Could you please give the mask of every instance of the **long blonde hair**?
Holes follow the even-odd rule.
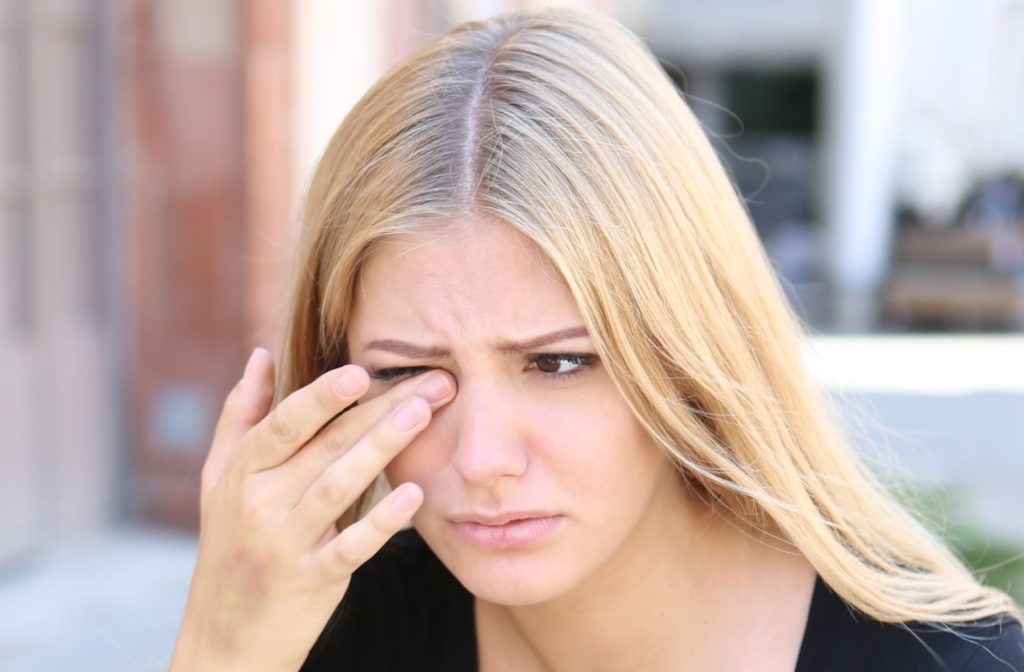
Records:
[[[604,366],[637,417],[707,502],[758,530],[777,530],[803,553],[828,585],[858,610],[882,621],[954,623],[1020,611],[1005,593],[982,586],[940,540],[897,503],[856,455],[839,429],[835,410],[805,369],[800,348],[807,336],[783,295],[742,202],[695,117],[645,46],[623,26],[600,16],[550,9],[515,12],[457,26],[396,65],[352,109],[329,143],[312,180],[303,219],[278,397],[304,386],[325,370],[346,362],[345,330],[353,288],[365,259],[381,239],[469,217],[500,220],[516,228],[547,253],[574,295]],[[360,514],[367,495],[337,522],[343,526]]]

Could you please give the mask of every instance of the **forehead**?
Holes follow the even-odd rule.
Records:
[[[492,336],[505,338],[531,334],[539,327],[563,328],[582,324],[578,307],[562,278],[539,247],[511,226],[500,222],[482,221],[451,229],[447,228],[396,237],[380,244],[367,259],[355,288],[353,306],[349,321],[349,336],[354,342],[361,337],[380,337],[374,331],[398,327],[417,332],[427,331],[439,336],[487,332]]]

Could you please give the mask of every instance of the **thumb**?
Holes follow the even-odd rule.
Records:
[[[245,367],[243,376],[229,393],[226,399],[215,429],[212,443],[203,471],[204,486],[217,482],[243,436],[268,413],[273,399],[275,374],[272,356],[265,348],[258,347],[253,350]]]

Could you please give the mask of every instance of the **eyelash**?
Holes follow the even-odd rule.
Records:
[[[532,368],[537,369],[544,378],[560,381],[565,381],[581,375],[594,364],[597,359],[596,355],[582,354],[540,354],[532,355],[527,358]],[[395,367],[372,370],[368,373],[373,380],[388,381],[415,375],[434,367],[416,366],[418,367]],[[537,368],[538,363],[557,364],[568,363],[576,366],[572,369],[563,373],[542,371]]]

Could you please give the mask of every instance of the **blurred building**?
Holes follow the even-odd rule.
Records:
[[[0,0],[0,368],[4,373],[0,402],[6,435],[0,456],[0,565],[61,536],[83,533],[125,517],[196,529],[199,475],[223,396],[239,377],[247,353],[257,344],[277,350],[297,204],[317,156],[346,111],[390,64],[451,23],[526,4],[509,0],[398,0],[354,2],[319,0]],[[777,267],[808,324],[822,329],[867,330],[876,325],[878,293],[888,274],[898,206],[912,207],[935,227],[947,226],[977,178],[1024,169],[1024,46],[1024,1],[902,0],[716,0],[571,2],[614,14],[647,40],[717,140]]]
[[[987,321],[1020,328],[1024,321],[1024,101],[1024,1],[988,0],[973,2],[910,0],[785,0],[767,3],[750,0],[650,0],[622,5],[622,19],[642,34],[677,76],[694,110],[721,139],[719,147],[749,205],[764,242],[800,311],[811,326],[824,331],[864,332],[916,313],[949,317],[947,328],[972,327]],[[1015,174],[1016,204],[1007,208],[1016,231],[964,231],[964,202],[980,183]],[[922,231],[908,239],[896,230],[898,213],[910,214]],[[1002,228],[1004,221],[970,222],[977,229]],[[904,256],[927,263],[906,265]],[[940,304],[929,313],[927,299]]]

